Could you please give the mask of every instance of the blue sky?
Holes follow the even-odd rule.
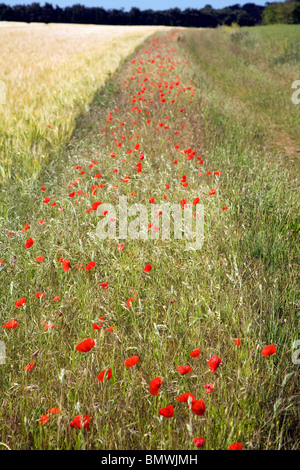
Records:
[[[201,8],[208,4],[215,8],[221,8],[239,3],[242,5],[246,3],[254,3],[258,5],[264,5],[267,0],[247,0],[239,2],[238,0],[192,0],[53,0],[48,0],[48,3],[62,7],[69,6],[79,3],[89,7],[94,6],[102,7],[106,9],[115,8],[119,9],[123,7],[126,10],[130,10],[133,6],[141,9],[142,10],[150,8],[154,10],[159,10],[177,7],[184,9],[189,7],[194,8]],[[43,5],[46,1],[42,0],[1,0],[0,3],[4,3],[9,5],[24,4],[30,4],[36,1]],[[281,1],[279,0],[268,0],[271,1]]]

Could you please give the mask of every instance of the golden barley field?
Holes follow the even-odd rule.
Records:
[[[67,142],[74,128],[75,118],[88,104],[97,89],[104,84],[106,77],[116,69],[122,59],[127,56],[148,36],[157,31],[160,27],[76,25],[0,22],[0,81],[4,81],[6,92],[6,105],[0,104],[0,181],[8,180],[13,176],[16,181],[22,180],[25,176],[34,175],[39,171],[41,164],[47,157],[49,150],[57,150]]]

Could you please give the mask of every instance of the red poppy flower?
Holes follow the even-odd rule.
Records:
[[[140,360],[138,356],[134,356],[125,360],[125,366],[127,367],[131,367],[135,365]]]
[[[64,271],[66,272],[71,268],[70,261],[68,259],[64,259],[66,260],[63,260],[62,265]]]
[[[221,362],[222,362],[220,358],[216,356],[213,356],[209,359],[208,364],[210,369],[212,373],[216,372]]]
[[[191,350],[190,356],[196,358],[194,357],[198,357],[200,354],[200,348],[196,349],[192,351]]]
[[[22,368],[26,371],[29,371],[30,370],[34,367],[35,363],[34,359],[31,364],[29,364]]]
[[[177,368],[177,372],[178,370],[179,374],[184,375],[191,372],[191,367],[187,365],[188,366],[178,366]]]
[[[176,401],[179,401],[184,403],[188,403],[189,399],[192,401],[196,400],[195,399],[195,396],[191,393],[183,393],[182,395],[177,398],[176,397]]]
[[[26,241],[25,246],[26,250],[27,249],[31,247],[32,246],[34,242],[33,242],[32,238],[30,238]]]
[[[149,263],[145,266],[144,271],[145,273],[149,272],[152,268],[152,265]]]
[[[26,223],[23,230],[21,230],[21,233],[23,233],[28,230],[30,229],[30,225],[27,223]]]
[[[162,383],[162,378],[158,377],[155,377],[150,383],[149,390],[151,394],[151,395],[155,396],[159,394],[159,389]]]
[[[43,297],[47,294],[39,292],[34,295],[38,298],[39,298]]]
[[[89,430],[89,422],[91,418],[89,416],[85,415],[77,415],[69,424],[73,429],[76,428],[81,429],[83,425],[85,429]]]
[[[38,256],[37,258],[36,256],[36,261],[40,262],[44,260],[44,256]]]
[[[95,268],[96,263],[94,261],[90,261],[86,267],[84,268],[87,270],[91,270],[94,266]]]
[[[104,318],[102,317],[100,317],[98,321],[99,324],[95,323],[93,324],[93,328],[94,330],[98,330],[102,328],[103,326]]]
[[[97,378],[99,382],[100,381],[103,382],[104,380],[105,375],[106,371],[106,369],[102,370],[104,371],[101,371]],[[108,372],[106,378],[106,380],[109,380],[111,378],[112,374],[112,369],[110,368],[109,367]]]
[[[199,448],[203,446],[205,442],[205,439],[202,437],[198,437],[200,438],[193,438],[193,441],[196,447]]]
[[[211,195],[212,195],[216,194],[216,190],[210,190],[208,194]]]
[[[202,387],[206,389],[206,393],[208,394],[213,392],[213,384],[212,383],[208,384],[207,384]]]
[[[57,414],[61,412],[62,411],[58,408],[52,408],[47,410],[49,414]]]
[[[269,345],[264,348],[263,349],[261,353],[264,357],[267,357],[276,353],[276,347],[272,344],[270,345]]]
[[[159,415],[160,415],[164,417],[169,418],[174,416],[174,412],[173,405],[169,405],[166,407],[164,407],[159,410]]]
[[[240,346],[241,345],[241,341],[242,340],[239,339],[235,340],[235,344],[234,342],[235,346]]]
[[[46,413],[45,415],[41,415],[40,418],[39,423],[43,424],[43,425],[47,423],[49,421],[49,417]]]
[[[129,307],[130,307],[133,301],[133,298],[129,298],[127,302],[126,301],[126,306]]]
[[[97,209],[102,203],[102,201],[95,201],[97,202],[93,202],[91,208],[91,210],[97,210]]]
[[[191,404],[191,409],[193,413],[199,416],[203,416],[205,412],[206,408],[206,407],[202,399],[198,400],[193,400]]]
[[[17,321],[13,320],[8,321],[5,325],[3,325],[1,326],[5,328],[8,329],[16,329],[18,325]]]
[[[18,300],[15,302],[16,307],[20,307],[24,305],[22,304],[25,304],[26,300],[25,298],[22,298]]]
[[[228,450],[241,450],[243,449],[243,445],[242,444],[237,442],[238,443],[235,443],[231,444],[228,448]]]
[[[80,343],[76,346],[76,350],[83,353],[90,351],[95,345],[95,340],[91,338],[89,338]]]

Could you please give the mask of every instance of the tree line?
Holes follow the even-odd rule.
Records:
[[[290,0],[284,2],[267,4],[267,5],[263,12],[262,17],[262,23],[265,24],[300,24],[300,0]]]
[[[241,26],[252,26],[264,23],[279,23],[283,22],[294,23],[300,23],[300,0],[290,0],[282,3],[270,4],[265,7],[249,3],[242,6],[237,4],[221,9],[215,9],[208,5],[201,9],[187,8],[183,10],[176,8],[159,11],[148,9],[142,11],[138,8],[131,8],[130,12],[123,9],[112,9],[106,10],[100,7],[86,7],[80,4],[76,4],[70,7],[61,8],[47,3],[43,6],[38,3],[33,3],[29,5],[19,5],[11,6],[4,4],[0,4],[0,21],[59,23],[99,24],[116,25],[158,25],[192,27],[216,27],[220,25],[229,25],[235,23]]]

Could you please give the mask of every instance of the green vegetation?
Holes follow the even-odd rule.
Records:
[[[299,157],[300,145],[299,129],[300,107],[294,105],[291,99],[293,91],[292,83],[300,77],[300,26],[277,25],[251,28],[228,28],[198,32],[194,30],[188,34],[189,46],[193,52],[193,56],[199,65],[199,72],[205,81],[210,83],[218,95],[220,100],[230,97],[234,113],[243,114],[250,120],[260,125],[268,143],[274,148],[280,149],[286,154]]]
[[[42,171],[38,180],[24,184],[22,194],[10,191],[10,202],[1,232],[1,324],[13,319],[19,322],[17,329],[0,331],[0,337],[6,344],[8,357],[5,365],[0,365],[0,441],[15,449],[195,449],[192,438],[205,437],[205,449],[227,449],[232,442],[241,442],[245,449],[299,449],[298,389],[299,366],[292,363],[292,343],[299,338],[299,282],[297,246],[299,242],[299,184],[298,180],[299,108],[291,103],[291,82],[298,78],[299,62],[274,61],[286,48],[294,32],[288,28],[263,27],[231,30],[195,30],[156,35],[156,40],[147,40],[95,96],[88,112],[80,117],[69,145],[59,161],[53,161]],[[201,252],[185,251],[185,242],[153,240],[98,241],[95,232],[100,217],[85,210],[94,201],[117,203],[123,193],[133,202],[146,203],[153,197],[161,204],[166,193],[170,202],[178,202],[185,198],[190,205],[198,195],[205,211],[205,240]],[[140,144],[144,157],[141,174],[136,172],[138,153],[127,153],[131,141],[112,159],[110,153],[117,150],[112,132],[119,138],[120,132]],[[189,391],[206,404],[205,416],[197,416],[175,398]],[[141,102],[130,103],[141,83],[147,90],[139,97],[152,98],[149,117],[132,109]],[[70,428],[69,423],[78,413],[91,416],[89,431]],[[96,338],[96,347],[82,355],[74,347],[88,337]],[[163,378],[159,396],[149,395],[149,382],[158,375]],[[203,161],[189,160],[174,148],[197,150]],[[213,354],[223,359],[215,374],[209,370],[207,361]],[[43,425],[38,420],[53,406],[62,411]],[[93,197],[90,190],[97,172],[101,173],[102,188]],[[174,418],[159,418],[159,409],[173,403]],[[111,366],[112,378],[102,383],[97,380],[98,373]],[[270,344],[276,345],[277,353],[269,357],[262,357],[262,348]],[[133,368],[125,368],[124,360],[137,354],[141,360]],[[181,377],[177,371],[177,366],[191,364],[192,372]],[[62,257],[71,261],[71,269],[65,273],[57,260]],[[86,265],[93,259],[97,265],[90,271],[76,269],[76,263]],[[25,307],[16,308],[14,302],[24,296],[27,300]],[[199,346],[201,351],[199,358],[191,358],[188,353]],[[23,244],[30,235],[35,244],[27,251]],[[53,207],[41,201],[46,195],[58,203]],[[93,331],[92,326],[102,316],[104,327]],[[214,393],[207,394],[203,385],[214,383]],[[76,203],[69,192],[83,190]],[[22,369],[34,359],[37,363],[29,372]],[[181,176],[186,175],[189,186],[182,187]],[[145,275],[143,268],[150,262],[153,269]],[[25,222],[29,222],[30,230],[20,234]],[[45,332],[43,321],[56,327]],[[46,257],[42,264],[35,262],[38,255]],[[47,293],[39,301],[35,296],[36,292]],[[80,186],[67,187],[78,178]],[[79,177],[78,163],[86,173]],[[7,231],[16,231],[15,236],[7,237]],[[124,250],[117,250],[118,243],[124,243]],[[91,159],[99,162],[89,169]],[[46,192],[41,194],[40,186],[45,184]],[[159,100],[163,91],[167,102]],[[107,290],[100,286],[109,281]],[[133,305],[125,306],[130,297]],[[239,337],[242,345],[234,346]]]
[[[288,0],[284,2],[271,3],[263,10],[262,15],[262,24],[299,24],[300,20],[300,5],[299,0]]]

